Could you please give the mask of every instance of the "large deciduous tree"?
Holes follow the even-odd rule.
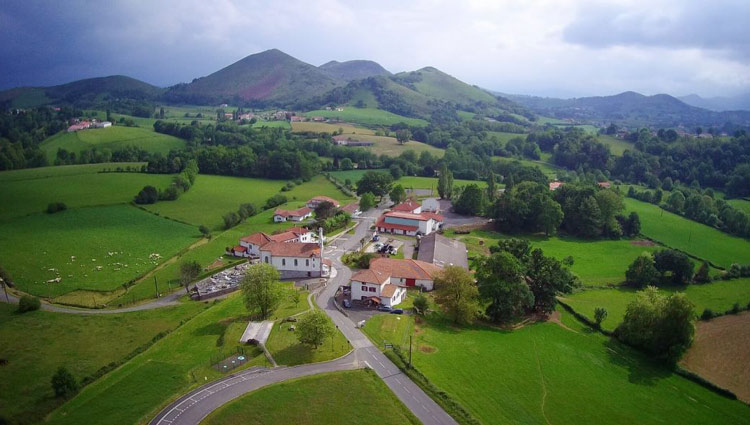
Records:
[[[240,285],[245,306],[250,312],[258,315],[260,319],[267,319],[273,311],[277,308],[281,301],[283,296],[283,290],[280,284],[280,274],[271,264],[257,264],[249,267],[243,280]]]
[[[666,278],[667,274],[671,273],[671,281],[673,284],[686,285],[692,280],[695,266],[691,259],[685,254],[679,251],[667,249],[658,251],[654,254],[654,265],[661,275],[662,281]]]
[[[335,331],[333,324],[327,316],[321,310],[315,310],[304,315],[297,324],[297,337],[301,343],[313,346],[316,350],[324,342],[326,338],[332,335]]]
[[[440,174],[437,187],[438,193],[441,199],[449,199],[452,197],[453,189],[453,174],[444,163],[440,170]]]
[[[626,283],[629,285],[641,288],[647,286],[656,284],[658,281],[659,273],[654,264],[654,260],[651,254],[647,253],[643,253],[633,261],[626,271]]]
[[[507,322],[522,315],[525,309],[531,307],[534,301],[534,296],[524,279],[522,264],[509,252],[502,251],[493,253],[488,257],[481,260],[476,273],[479,291],[483,299],[489,303],[486,308],[486,315],[495,322]]]
[[[181,285],[185,287],[186,292],[189,293],[189,284],[199,276],[202,269],[199,263],[195,261],[185,261],[180,266],[180,279]]]
[[[481,189],[475,184],[469,184],[463,188],[461,194],[454,204],[453,209],[457,214],[474,215],[480,215],[483,213],[484,205],[484,195]]]
[[[466,269],[456,266],[447,266],[443,270],[434,280],[436,289],[435,302],[442,307],[448,316],[452,319],[454,323],[470,323],[480,314],[479,293],[473,277]]]
[[[381,172],[367,171],[357,183],[357,194],[360,195],[369,192],[379,197],[385,196],[390,191],[393,180],[392,176],[390,174]]]

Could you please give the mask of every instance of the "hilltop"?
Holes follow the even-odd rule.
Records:
[[[222,103],[245,104],[261,106],[268,105],[288,105],[326,92],[344,83],[318,68],[301,61],[277,49],[273,49],[249,56],[207,76],[198,78],[187,84],[179,84],[168,89],[163,99],[171,102],[197,104],[215,104]]]
[[[387,76],[392,74],[376,62],[368,60],[354,60],[343,62],[339,62],[334,60],[321,65],[319,68],[327,73],[334,78],[346,81],[362,79],[370,77],[383,75]]]

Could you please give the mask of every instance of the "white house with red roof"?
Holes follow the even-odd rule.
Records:
[[[313,241],[314,233],[305,228],[293,227],[279,234],[271,235],[261,232],[241,238],[239,244],[231,249],[230,253],[235,256],[253,258],[265,263],[272,264],[280,273],[283,279],[314,277],[326,276],[330,270],[330,262],[323,259],[321,255],[321,245]]]
[[[332,198],[325,196],[316,196],[309,200],[306,204],[307,207],[314,210],[318,205],[326,201],[332,203],[336,208],[340,207],[340,203],[336,200]]]
[[[395,206],[390,210],[398,212],[404,212],[416,214],[420,214],[422,211],[422,204],[412,200],[408,200]]]
[[[401,234],[403,235],[414,236],[418,234],[426,235],[438,230],[443,222],[443,216],[434,213],[422,212],[417,214],[409,212],[391,211],[383,214],[376,222],[376,228],[378,232],[385,233]]]
[[[311,208],[307,207],[303,207],[295,210],[277,209],[275,210],[273,218],[274,222],[280,222],[291,221],[300,222],[311,217],[313,212]]]
[[[359,203],[357,202],[353,202],[341,208],[342,211],[346,212],[352,216],[353,217],[355,217],[361,214],[361,212],[359,208]]]
[[[380,258],[373,258],[370,263],[370,270],[386,273],[390,275],[390,279],[389,283],[404,287],[420,287],[427,291],[431,291],[434,287],[434,278],[442,271],[441,267],[434,264],[418,260],[408,259]]]
[[[297,227],[293,227],[280,233],[273,235],[269,235],[263,232],[257,233],[247,236],[241,238],[239,244],[232,249],[233,255],[243,257],[255,257],[260,258],[260,248],[270,242],[301,243],[313,243],[314,232],[305,228]]]
[[[389,273],[370,269],[366,269],[358,272],[351,278],[351,300],[369,301],[389,307],[393,307],[401,303],[406,296],[406,289],[390,283],[391,277]]]

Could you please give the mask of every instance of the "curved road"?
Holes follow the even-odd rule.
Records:
[[[350,269],[340,262],[340,257],[344,252],[357,246],[360,240],[369,235],[369,228],[379,214],[380,210],[375,210],[361,218],[354,235],[344,235],[331,243],[326,252],[337,270],[336,275],[317,297],[317,305],[329,315],[337,327],[347,338],[353,347],[353,351],[341,358],[328,362],[302,365],[294,367],[281,367],[270,369],[256,368],[233,374],[212,383],[203,386],[183,396],[162,410],[149,424],[154,425],[196,425],[214,410],[240,396],[271,384],[291,379],[320,373],[368,367],[374,371],[424,425],[457,425],[456,421],[404,374],[355,326],[353,322],[336,308],[333,297],[339,286],[348,284],[351,274]]]
[[[170,294],[149,302],[130,307],[126,307],[113,309],[80,309],[52,304],[42,301],[41,305],[41,309],[46,311],[59,313],[74,314],[113,314],[149,310],[179,304],[178,300],[183,294],[180,289]],[[19,298],[8,293],[10,304],[18,304]],[[0,293],[0,302],[7,302],[4,294]]]

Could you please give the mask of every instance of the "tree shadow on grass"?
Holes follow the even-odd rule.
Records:
[[[660,380],[668,377],[672,375],[672,371],[665,365],[654,360],[648,358],[643,354],[630,347],[624,345],[613,338],[608,338],[604,345],[610,361],[614,364],[622,367],[628,369],[629,373],[628,379],[630,383],[647,386],[654,386]]]

